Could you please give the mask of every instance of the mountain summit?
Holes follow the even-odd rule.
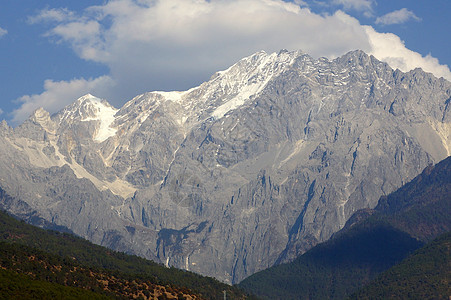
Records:
[[[315,59],[300,51],[271,53],[259,52],[241,60],[226,70],[214,74],[209,81],[187,91],[173,92],[150,92],[137,96],[118,109],[91,95],[84,96],[53,116],[40,109],[15,130],[2,123],[0,135],[0,187],[13,198],[2,206],[17,214],[38,216],[55,225],[67,227],[75,233],[96,243],[159,261],[165,264],[205,274],[233,283],[269,266],[292,259],[341,229],[352,214],[361,208],[374,208],[380,196],[388,194],[416,176],[429,164],[440,161],[451,154],[451,116],[450,111],[451,83],[417,69],[407,73],[396,70],[361,51],[354,51],[336,59]]]

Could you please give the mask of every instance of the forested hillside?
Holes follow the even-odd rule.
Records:
[[[443,235],[419,250],[399,264],[385,272],[372,282],[350,297],[352,299],[435,299],[448,299],[451,295],[451,232]]]
[[[245,299],[245,294],[234,287],[221,283],[217,280],[174,268],[168,268],[136,256],[132,256],[106,249],[69,234],[44,230],[19,221],[3,212],[0,212],[0,266],[3,270],[0,276],[10,279],[2,281],[2,297],[19,299],[26,295],[46,298],[55,296],[64,298],[68,295],[77,295],[81,298],[90,299],[94,297],[92,292],[98,293],[95,297],[117,297],[121,298],[140,297],[165,297],[177,299],[213,299],[223,295],[224,289],[232,299]]]

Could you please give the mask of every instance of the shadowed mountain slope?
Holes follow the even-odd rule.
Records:
[[[451,295],[451,233],[447,233],[434,240],[422,248],[418,250],[399,264],[391,268],[379,276],[373,281],[349,298],[353,299],[448,299]]]
[[[451,231],[451,156],[436,165],[427,167],[419,176],[398,190],[386,197],[382,197],[374,210],[362,210],[352,216],[345,227],[330,240],[311,249],[291,263],[276,266],[253,275],[241,282],[238,286],[265,299],[343,299],[374,279],[378,274],[399,263],[416,249],[443,233]],[[449,252],[442,258],[449,260]]]

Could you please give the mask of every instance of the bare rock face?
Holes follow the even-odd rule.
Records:
[[[2,123],[0,127],[0,187],[12,198],[1,205],[14,213],[24,216],[32,214],[105,246],[150,258],[166,264],[212,276],[232,284],[262,269],[294,258],[338,231],[356,210],[375,207],[380,196],[391,192],[420,173],[426,166],[450,156],[451,147],[451,83],[417,69],[405,74],[358,50],[331,61],[323,58],[316,60],[301,52],[282,51],[277,54],[257,53],[218,73],[200,86],[184,92],[155,92],[139,95],[118,109],[91,95],[84,96],[52,117],[41,108],[19,127],[13,129]]]

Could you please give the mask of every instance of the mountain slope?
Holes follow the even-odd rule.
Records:
[[[421,246],[422,244],[404,233],[382,224],[373,224],[375,225],[348,233],[343,237],[316,246],[292,262],[276,266],[252,275],[241,282],[238,286],[243,289],[254,294],[263,299],[342,299],[372,279],[381,272],[398,263],[411,252]]]
[[[345,227],[330,240],[311,249],[291,263],[277,266],[253,275],[241,282],[239,286],[246,290],[266,299],[318,299],[323,298],[343,299],[373,279],[380,273],[398,263],[410,253],[438,235],[451,230],[451,156],[434,166],[429,166],[416,178],[388,196],[381,198],[375,210],[360,211],[352,216]]]
[[[76,287],[73,298],[78,294],[88,300],[90,295],[87,291],[96,292],[90,296],[99,298],[103,295],[109,298],[120,298],[124,299],[143,296],[157,297],[166,293],[176,297],[178,293],[187,294],[195,299],[200,297],[183,288],[171,288],[156,284],[154,280],[142,279],[142,276],[128,276],[119,272],[99,269],[78,264],[67,257],[63,258],[40,251],[36,249],[21,245],[1,242],[0,247],[1,251],[0,262],[2,270],[12,272],[4,272],[4,276],[12,273],[12,280],[4,282],[4,288],[13,295],[21,294],[25,298],[32,298],[34,294],[39,294],[39,286],[44,291],[40,293],[52,298],[52,294],[65,293],[70,295],[71,288]],[[24,283],[17,283],[14,279],[20,279],[25,278]]]
[[[273,265],[291,260],[341,229],[352,214],[361,208],[374,208],[380,196],[386,195],[418,175],[428,164],[440,161],[451,154],[451,117],[450,113],[451,83],[418,69],[403,74],[359,50],[333,60],[315,59],[301,51],[272,53],[258,52],[213,75],[210,80],[187,91],[175,92],[151,92],[137,96],[118,109],[91,95],[84,96],[54,115],[38,109],[25,123],[13,129],[3,122],[0,128],[0,187],[15,200],[14,205],[3,205],[11,213],[66,228],[95,243],[155,260],[167,265],[213,276],[225,282],[237,282],[249,275]]]
[[[77,288],[69,287],[57,284],[53,284],[45,281],[33,280],[29,276],[18,274],[12,271],[1,269],[0,272],[0,297],[3,299],[111,299],[110,297],[81,289]]]
[[[395,298],[400,299],[404,298],[415,299],[448,299],[451,294],[451,232],[441,236],[417,251],[402,262],[382,274],[372,282],[350,297],[352,299],[380,299]]]
[[[143,294],[147,289],[153,294],[168,292],[175,293],[190,293],[193,297],[212,298],[222,295],[223,290],[227,291],[228,295],[237,299],[244,298],[244,294],[235,288],[228,286],[213,279],[173,268],[169,269],[150,261],[134,256],[112,251],[93,244],[75,236],[52,231],[46,231],[19,221],[0,211],[0,249],[0,264],[2,268],[24,274],[33,274],[35,280],[48,281],[54,283],[70,285],[66,282],[76,282],[73,286],[79,287],[100,292],[106,290],[106,296],[114,296],[129,297],[133,290],[140,290]]]
[[[383,215],[387,215],[387,221],[395,227],[410,234],[411,236],[424,241],[430,241],[440,234],[451,230],[451,156],[434,166],[429,166],[416,178],[393,193],[386,197],[382,197],[375,209],[376,212]]]

